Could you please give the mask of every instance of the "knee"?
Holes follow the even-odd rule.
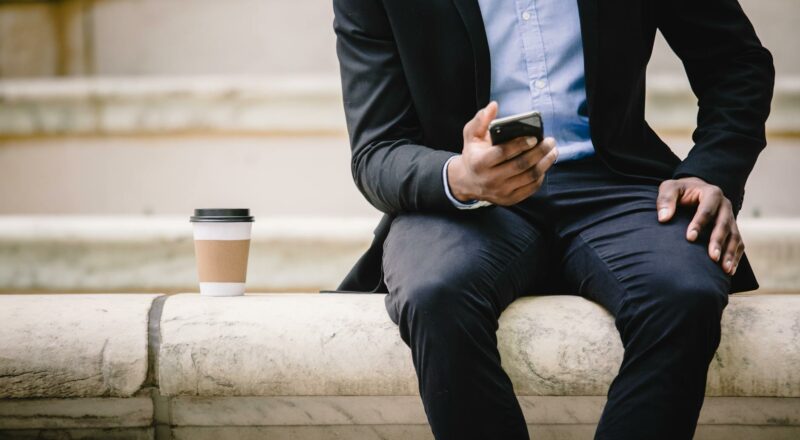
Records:
[[[409,343],[413,340],[436,338],[443,338],[455,342],[481,331],[494,329],[496,332],[497,322],[496,317],[492,318],[492,310],[482,297],[444,278],[418,278],[412,282],[408,282],[391,295],[392,306],[404,340]]]
[[[459,295],[458,289],[453,284],[442,278],[434,278],[432,279],[418,279],[401,287],[397,296],[399,300],[398,306],[401,318],[411,324],[424,324],[428,322],[440,322],[446,320],[447,316],[457,317],[456,311],[460,308],[459,302],[463,300],[463,295]]]
[[[651,299],[658,313],[694,319],[709,319],[714,320],[718,323],[722,313],[728,302],[728,291],[725,283],[712,276],[699,277],[695,276],[676,276],[671,273],[652,277],[650,284]]]

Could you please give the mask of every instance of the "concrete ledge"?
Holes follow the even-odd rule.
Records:
[[[390,321],[384,307],[383,295],[336,294],[328,295],[286,294],[256,295],[212,301],[198,295],[183,295],[170,296],[163,310],[158,374],[161,393],[167,395],[221,396],[242,395],[279,396],[324,395],[414,395],[417,385],[408,349],[400,339],[396,326]]]
[[[206,298],[195,294],[167,295],[109,295],[0,295],[0,416],[0,438],[217,439],[221,438],[332,439],[432,439],[419,398],[410,354],[384,310],[383,295],[252,294],[237,298]],[[533,438],[549,440],[591,439],[605,403],[606,390],[620,363],[622,350],[611,316],[598,305],[574,295],[521,298],[502,315],[498,336],[504,367],[510,374]],[[757,295],[733,294],[723,317],[722,342],[710,369],[706,400],[695,439],[711,440],[796,439],[800,434],[800,325],[800,295]]]
[[[110,297],[105,295],[0,295],[0,332],[2,339],[0,346],[0,398],[65,397],[130,397],[144,385],[148,366],[148,316],[151,304],[157,295],[133,294]]]
[[[170,296],[163,311],[159,360],[159,385],[163,395],[223,396],[382,395],[416,395],[417,385],[409,353],[384,308],[383,295],[300,295],[279,294],[210,300],[196,295]],[[574,295],[520,298],[502,315],[498,337],[503,362],[518,395],[543,396],[603,396],[616,373],[624,353],[611,317],[601,306]],[[786,334],[794,331],[800,311],[800,295],[733,296],[723,317],[723,340],[709,372],[707,396],[800,397],[800,339]]]
[[[345,133],[339,77],[334,75],[292,75],[288,76],[261,76],[115,77],[0,80],[0,136],[168,134],[192,132],[255,133]],[[696,125],[697,102],[684,76],[663,75],[649,78],[647,93],[647,118],[651,125],[660,130],[692,130]],[[771,133],[794,134],[800,133],[800,77],[778,77],[771,116],[766,126]]]
[[[85,217],[57,216],[48,217],[0,216],[0,291],[13,292],[108,291],[191,291],[196,289],[197,281],[191,230],[187,217]],[[369,244],[378,217],[348,218],[344,217],[312,218],[285,217],[281,218],[258,218],[254,226],[248,281],[249,291],[312,291],[335,288]],[[800,287],[800,219],[747,219],[738,220],[747,248],[747,253],[761,284],[760,292],[797,292]]]

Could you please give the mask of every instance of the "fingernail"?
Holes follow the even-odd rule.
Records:
[[[732,260],[728,259],[725,263],[727,269],[730,270],[732,266]]]
[[[732,270],[731,275],[734,275],[735,274],[738,267],[738,265],[735,265]]]
[[[535,137],[526,137],[526,141],[529,146],[532,147],[533,147],[538,144],[538,139]]]
[[[659,210],[658,215],[659,220],[664,220],[666,217],[668,213],[668,209],[667,208],[663,208]]]
[[[720,257],[721,252],[720,248],[716,248],[713,252],[713,257],[715,261],[718,261]]]
[[[688,234],[688,236],[689,240],[693,240],[692,241],[696,239],[698,235],[698,233],[696,229],[691,229]]]

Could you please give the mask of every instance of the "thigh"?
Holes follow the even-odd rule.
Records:
[[[540,228],[507,208],[497,206],[452,214],[412,213],[401,214],[394,219],[384,245],[383,260],[384,280],[388,288],[387,310],[396,323],[401,310],[409,301],[420,300],[413,296],[436,294],[449,295],[447,301],[478,300],[497,317],[514,299],[533,288],[542,277],[550,242]]]
[[[632,303],[631,311],[645,303],[659,303],[686,304],[686,297],[710,299],[719,304],[726,304],[730,286],[730,278],[717,263],[710,259],[707,252],[709,230],[704,230],[696,242],[689,242],[685,237],[689,223],[694,214],[694,207],[680,207],[669,223],[658,223],[656,209],[657,186],[643,183],[629,184],[605,187],[603,197],[612,201],[598,211],[589,215],[595,219],[580,226],[566,241],[562,264],[567,284],[581,295],[601,304],[619,319],[619,314],[624,305]]]

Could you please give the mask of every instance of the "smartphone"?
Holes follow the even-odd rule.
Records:
[[[489,126],[490,137],[493,145],[501,144],[518,137],[536,137],[540,142],[543,138],[543,125],[540,113],[537,111],[531,111],[493,120]]]

